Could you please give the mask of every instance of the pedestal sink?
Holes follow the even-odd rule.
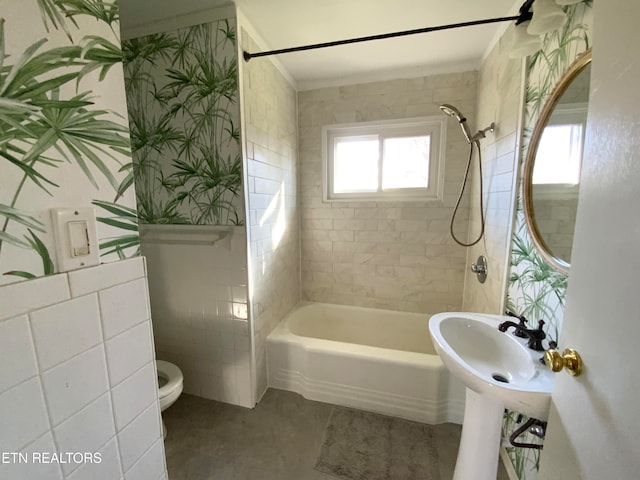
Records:
[[[429,329],[436,348],[446,368],[467,385],[465,411],[461,441],[453,480],[496,480],[503,413],[506,408],[543,420],[547,419],[553,382],[553,374],[537,361],[543,353],[528,349],[525,341],[509,333],[501,333],[497,328],[500,323],[511,318],[504,316],[454,312],[434,315],[429,321]]]

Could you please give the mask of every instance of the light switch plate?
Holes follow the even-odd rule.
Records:
[[[51,210],[56,250],[58,272],[63,272],[100,264],[95,210],[89,206],[80,208],[55,208]]]

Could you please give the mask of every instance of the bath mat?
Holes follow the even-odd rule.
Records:
[[[325,431],[324,440],[315,466],[316,470],[342,479],[355,480],[440,480],[437,451],[430,426],[415,422],[347,408],[335,406]]]

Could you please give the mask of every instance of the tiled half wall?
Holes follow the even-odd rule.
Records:
[[[142,251],[148,260],[149,283],[157,359],[174,362],[183,371],[185,392],[211,399],[253,408],[250,368],[250,342],[247,309],[246,227],[206,226],[174,226],[177,230],[175,243],[166,242],[153,232],[143,234],[141,242]],[[190,233],[181,229],[196,229]]]
[[[0,463],[0,478],[25,480],[88,479],[158,480],[167,478],[158,397],[158,390],[144,261],[141,257],[0,287],[0,426],[0,452],[26,453],[27,462]],[[32,461],[34,453],[100,453],[100,463],[41,463]]]

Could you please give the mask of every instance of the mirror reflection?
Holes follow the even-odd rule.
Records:
[[[571,250],[577,208],[581,167],[587,116],[590,75],[590,65],[588,65],[575,79],[559,100],[545,127],[538,146],[532,180],[533,204],[538,229],[553,256],[570,264]]]
[[[547,117],[536,151],[533,168],[530,178],[531,206],[533,215],[528,221],[535,221],[535,233],[539,234],[538,243],[547,249],[546,253],[568,269],[570,262],[580,183],[580,177],[587,117],[590,80],[590,64],[587,64],[573,79],[568,87],[558,99],[553,109]]]

